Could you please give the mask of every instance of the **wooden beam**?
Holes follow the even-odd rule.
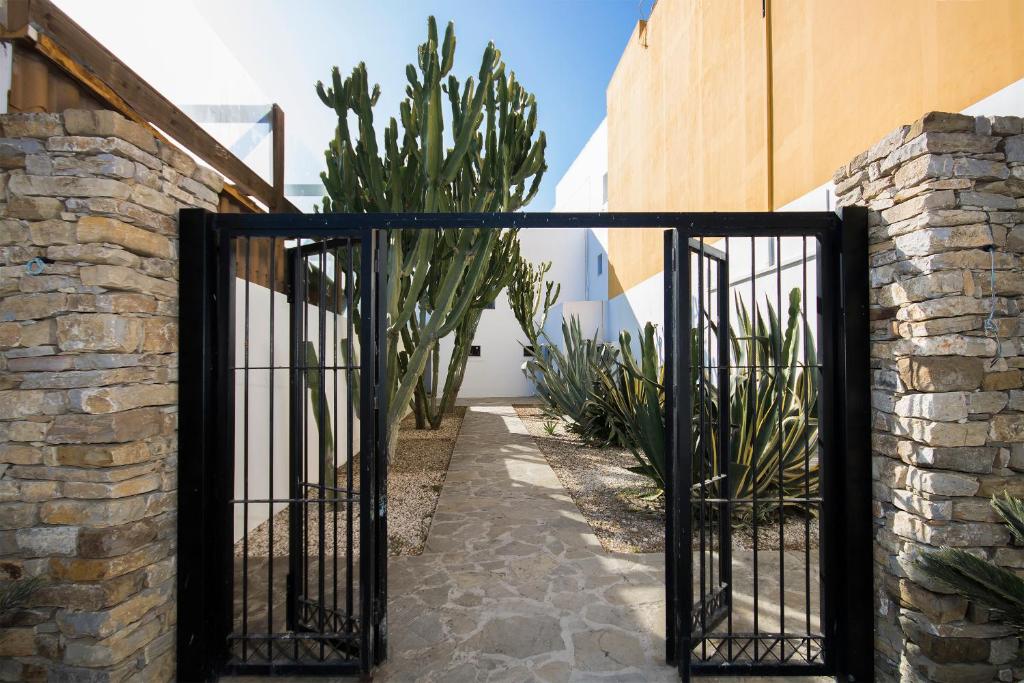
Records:
[[[274,188],[108,50],[48,0],[8,0],[9,17],[25,21],[39,34],[34,44],[38,50],[52,60],[131,120],[163,131],[236,184],[238,196],[251,195],[274,210],[276,198]],[[277,210],[297,211],[296,207],[282,197],[277,205]],[[7,27],[16,31],[27,27],[14,25]]]
[[[285,204],[285,125],[283,109],[275,102],[270,111],[272,132],[272,167],[274,202],[271,208],[274,211],[283,211]]]

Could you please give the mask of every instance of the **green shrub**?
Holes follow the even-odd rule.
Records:
[[[919,563],[926,573],[946,584],[962,597],[999,612],[1006,622],[1024,631],[1024,578],[1009,570],[979,557],[964,549],[943,547],[937,551],[924,554],[919,558]],[[1003,499],[993,497],[991,504],[1007,525],[1018,544],[1024,544],[1024,501],[1005,494]]]

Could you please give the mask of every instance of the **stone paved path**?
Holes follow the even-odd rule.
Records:
[[[390,658],[373,679],[392,682],[573,681],[676,681],[675,671],[664,663],[664,599],[663,554],[614,555],[604,551],[510,405],[471,406],[463,424],[423,555],[392,558],[389,567],[389,612]]]

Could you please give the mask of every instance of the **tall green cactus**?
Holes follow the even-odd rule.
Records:
[[[330,87],[315,86],[321,101],[337,112],[336,134],[325,152],[327,169],[321,176],[328,195],[323,202],[324,212],[482,212],[519,210],[535,196],[545,169],[545,134],[537,130],[537,102],[506,69],[493,42],[484,49],[477,80],[468,77],[463,85],[451,72],[456,41],[452,22],[439,42],[435,18],[429,17],[427,41],[419,46],[417,64],[406,66],[407,85],[398,120],[390,118],[379,147],[373,111],[380,94],[379,85],[369,86],[365,64],[360,63],[345,80],[335,67]],[[398,423],[418,394],[417,406],[436,415],[447,408],[457,394],[470,344],[458,342],[450,364],[444,397],[436,403],[437,381],[425,386],[422,377],[430,359],[437,356],[438,340],[454,332],[459,340],[471,339],[481,313],[511,278],[511,267],[501,267],[512,242],[517,242],[516,231],[455,228],[438,230],[390,230],[387,269],[387,358],[389,365],[389,442],[394,446]],[[450,113],[450,135],[445,137],[445,95]]]

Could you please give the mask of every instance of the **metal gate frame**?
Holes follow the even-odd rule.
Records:
[[[385,231],[366,227],[340,227],[310,235],[279,214],[272,224],[251,225],[252,214],[215,214],[199,209],[182,209],[179,215],[180,247],[180,277],[179,426],[177,677],[184,681],[212,681],[222,675],[366,674],[386,657],[386,436],[383,416],[387,411],[385,354],[378,353],[378,341],[386,332],[385,321],[379,313],[382,300],[382,264],[386,250]],[[234,443],[235,263],[232,240],[249,237],[299,240],[314,236],[338,238],[366,249],[360,263],[362,317],[359,365],[361,373],[358,413],[360,422],[359,551],[358,659],[312,665],[286,663],[231,663],[228,643],[233,637],[233,544]],[[298,311],[305,302],[297,297],[305,278],[301,264],[308,244],[286,250],[288,291],[290,310],[290,359],[288,367],[290,404],[289,493],[286,501],[291,512],[288,560],[293,573],[301,560],[296,555],[299,505],[306,504],[295,466],[297,426],[295,404],[303,402],[305,389],[296,356]],[[290,587],[286,606],[289,629],[302,631],[298,587]],[[288,641],[286,634],[270,634],[275,641]],[[271,255],[271,279],[275,269]]]
[[[680,473],[692,455],[673,438],[670,419],[667,496],[666,537],[666,655],[685,679],[697,675],[831,674],[849,681],[871,681],[873,673],[872,546],[870,500],[870,438],[867,291],[867,211],[855,206],[838,214],[826,212],[756,213],[271,214],[216,214],[193,208],[180,211],[180,314],[183,322],[179,358],[179,462],[177,663],[179,680],[212,680],[225,672],[232,611],[232,550],[230,501],[233,461],[217,453],[233,453],[232,415],[224,407],[233,404],[228,373],[233,346],[232,311],[233,264],[220,245],[231,236],[326,239],[358,234],[375,248],[374,296],[385,289],[382,273],[387,229],[486,228],[604,228],[665,230],[666,374],[679,387],[685,371],[679,362],[678,322],[688,311],[688,296],[682,296],[681,259],[672,259],[680,245],[701,237],[814,236],[824,245],[824,280],[836,293],[837,307],[820,311],[827,323],[827,349],[835,375],[826,392],[828,435],[837,463],[822,480],[831,505],[824,517],[822,579],[824,595],[825,664],[817,669],[738,665],[707,671],[689,662],[692,592],[692,556],[689,550],[689,500],[683,506]],[[362,431],[362,447],[374,457],[361,459],[369,493],[359,501],[372,524],[363,526],[362,576],[373,578],[359,586],[375,609],[362,615],[366,625],[358,665],[336,673],[367,674],[387,655],[386,451],[385,396],[376,389],[385,384],[387,368],[377,342],[363,346],[361,363],[374,368],[374,382],[362,382],[361,413],[372,428]],[[385,339],[387,321],[379,314],[367,338]],[[265,668],[251,673],[288,674],[299,670]],[[681,415],[674,392],[668,392],[671,414]]]
[[[870,435],[867,217],[863,207],[850,207],[837,214],[759,214],[761,221],[740,226],[701,216],[665,234],[666,288],[666,380],[669,384],[667,414],[668,469],[666,546],[667,658],[676,665],[684,682],[701,675],[770,676],[831,675],[846,681],[873,681],[872,542],[870,519]],[[730,654],[724,661],[694,660],[693,650],[716,621],[730,618],[731,611],[723,613],[721,601],[732,601],[730,542],[719,546],[719,591],[709,596],[704,593],[704,532],[700,532],[701,599],[693,596],[693,509],[705,514],[705,483],[692,482],[695,454],[690,437],[694,410],[689,389],[691,378],[689,335],[691,315],[691,254],[697,254],[698,282],[704,282],[705,261],[718,260],[719,325],[728,330],[728,264],[723,255],[704,243],[709,238],[805,237],[817,240],[818,298],[816,303],[823,381],[818,395],[821,402],[820,437],[827,460],[821,470],[821,621],[823,640],[821,662],[806,664],[784,661],[733,661],[731,621],[728,626]],[[720,362],[718,386],[728,393],[728,366]],[[730,515],[720,516],[720,538],[730,538]],[[719,358],[728,358],[728,336],[719,334]],[[730,429],[719,419],[721,444],[726,449]],[[698,315],[706,314],[703,291],[698,293]],[[786,641],[787,634],[763,634]],[[716,478],[727,482],[728,469]],[[701,408],[701,434],[706,429]]]

